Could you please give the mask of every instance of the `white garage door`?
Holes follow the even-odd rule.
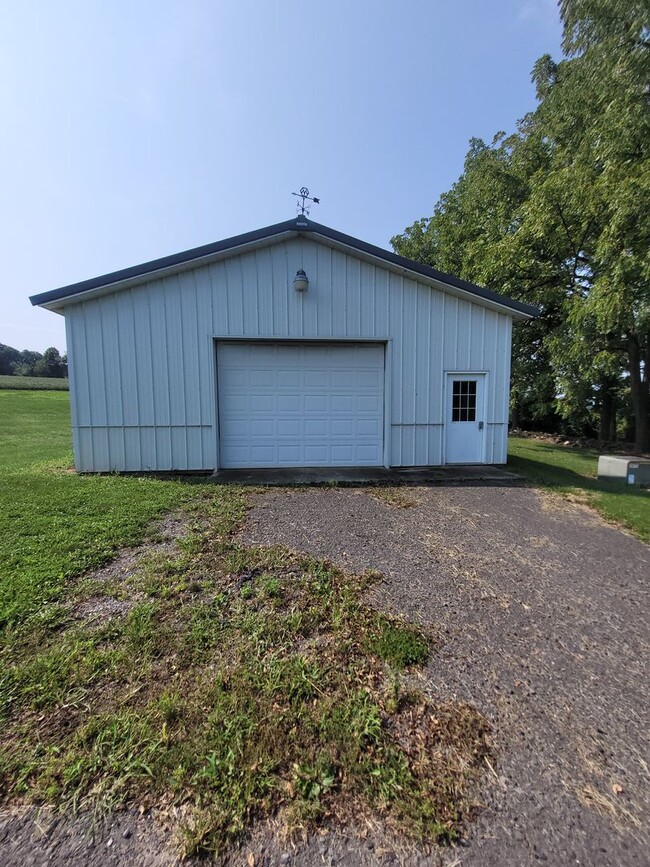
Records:
[[[217,353],[219,409],[220,466],[224,468],[249,467],[332,466],[381,466],[383,458],[384,346],[377,344],[343,344],[219,343]]]

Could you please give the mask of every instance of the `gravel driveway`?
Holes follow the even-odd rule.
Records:
[[[485,807],[470,828],[464,846],[430,855],[399,849],[376,827],[319,834],[295,846],[279,840],[272,826],[255,828],[251,841],[228,859],[228,865],[373,867],[391,864],[502,867],[544,863],[551,865],[647,865],[650,848],[650,781],[648,777],[648,600],[650,549],[626,534],[603,524],[594,514],[527,488],[498,486],[275,490],[255,495],[242,538],[250,544],[280,544],[334,561],[348,571],[379,570],[386,579],[374,588],[371,602],[429,626],[441,640],[419,685],[435,698],[466,698],[493,721],[499,756],[493,775],[487,775],[481,797]],[[23,809],[0,812],[0,864],[13,866],[170,867],[176,863],[168,828],[151,817],[130,810],[95,823],[92,816],[77,818]]]
[[[250,544],[280,544],[330,560],[351,571],[377,569],[387,578],[375,589],[372,602],[432,627],[441,639],[421,687],[444,700],[455,695],[471,702],[493,721],[500,759],[482,794],[485,807],[472,827],[465,845],[442,858],[457,865],[520,865],[543,862],[554,865],[647,865],[650,848],[650,781],[648,777],[648,588],[650,576],[650,549],[625,533],[605,525],[593,513],[522,486],[424,487],[398,489],[399,506],[380,498],[382,492],[368,488],[282,490],[256,495],[243,536]],[[360,864],[360,854],[339,846],[326,863]],[[363,863],[374,863],[372,853],[364,851]]]

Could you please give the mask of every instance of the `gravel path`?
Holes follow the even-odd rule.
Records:
[[[434,627],[443,644],[433,656],[422,686],[436,698],[462,697],[493,720],[500,752],[496,773],[482,793],[486,807],[470,832],[466,847],[450,852],[451,862],[464,865],[520,865],[532,863],[599,865],[647,865],[650,848],[650,781],[648,777],[648,605],[650,549],[630,536],[603,524],[593,513],[524,487],[423,487],[400,490],[410,508],[393,506],[366,489],[314,489],[257,494],[243,537],[252,544],[281,544],[328,559],[351,571],[377,569],[387,578],[374,592],[372,602]]]

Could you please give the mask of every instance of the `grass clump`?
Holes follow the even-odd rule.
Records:
[[[376,619],[375,630],[371,633],[368,644],[371,651],[398,670],[414,665],[421,665],[425,663],[429,654],[429,643],[422,631],[409,624],[388,619],[380,615]]]
[[[598,452],[584,448],[569,448],[533,439],[510,437],[508,447],[508,467],[533,482],[555,493],[593,508],[608,521],[624,527],[646,542],[650,542],[650,491],[626,485],[621,482],[597,480]]]

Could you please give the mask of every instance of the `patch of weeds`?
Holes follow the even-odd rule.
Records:
[[[260,581],[260,588],[263,594],[270,599],[279,599],[282,595],[282,587],[279,579],[271,576],[269,576]]]
[[[198,602],[190,607],[189,616],[189,623],[184,632],[185,646],[189,651],[193,659],[197,659],[206,652],[220,645],[224,640],[225,633],[228,627],[228,623],[224,616],[224,609],[225,597],[219,597],[215,600]]]
[[[0,716],[8,716],[13,706],[41,709],[64,703],[68,704],[81,703],[86,695],[94,689],[100,682],[108,680],[115,672],[123,657],[121,649],[98,647],[93,637],[77,637],[71,634],[53,646],[22,661],[6,666],[0,678]]]
[[[173,640],[170,630],[159,618],[159,607],[156,603],[148,602],[142,602],[129,611],[124,623],[124,637],[126,645],[129,651],[147,657],[153,657],[162,655],[168,647],[169,643]]]
[[[176,723],[183,715],[183,701],[179,692],[175,690],[165,690],[158,698],[155,702],[155,706],[158,712],[162,717],[164,724],[169,725]]]
[[[36,791],[51,800],[55,797],[77,806],[86,802],[90,794],[106,808],[122,803],[137,784],[149,784],[155,778],[157,766],[161,766],[162,736],[153,727],[150,719],[137,711],[125,710],[91,718],[76,731],[67,748],[60,753],[51,746],[46,754],[44,772],[39,776]]]
[[[420,665],[426,662],[430,651],[429,642],[423,633],[413,625],[392,620],[378,614],[375,625],[368,638],[368,646],[370,650],[394,668],[400,670],[413,665]]]

